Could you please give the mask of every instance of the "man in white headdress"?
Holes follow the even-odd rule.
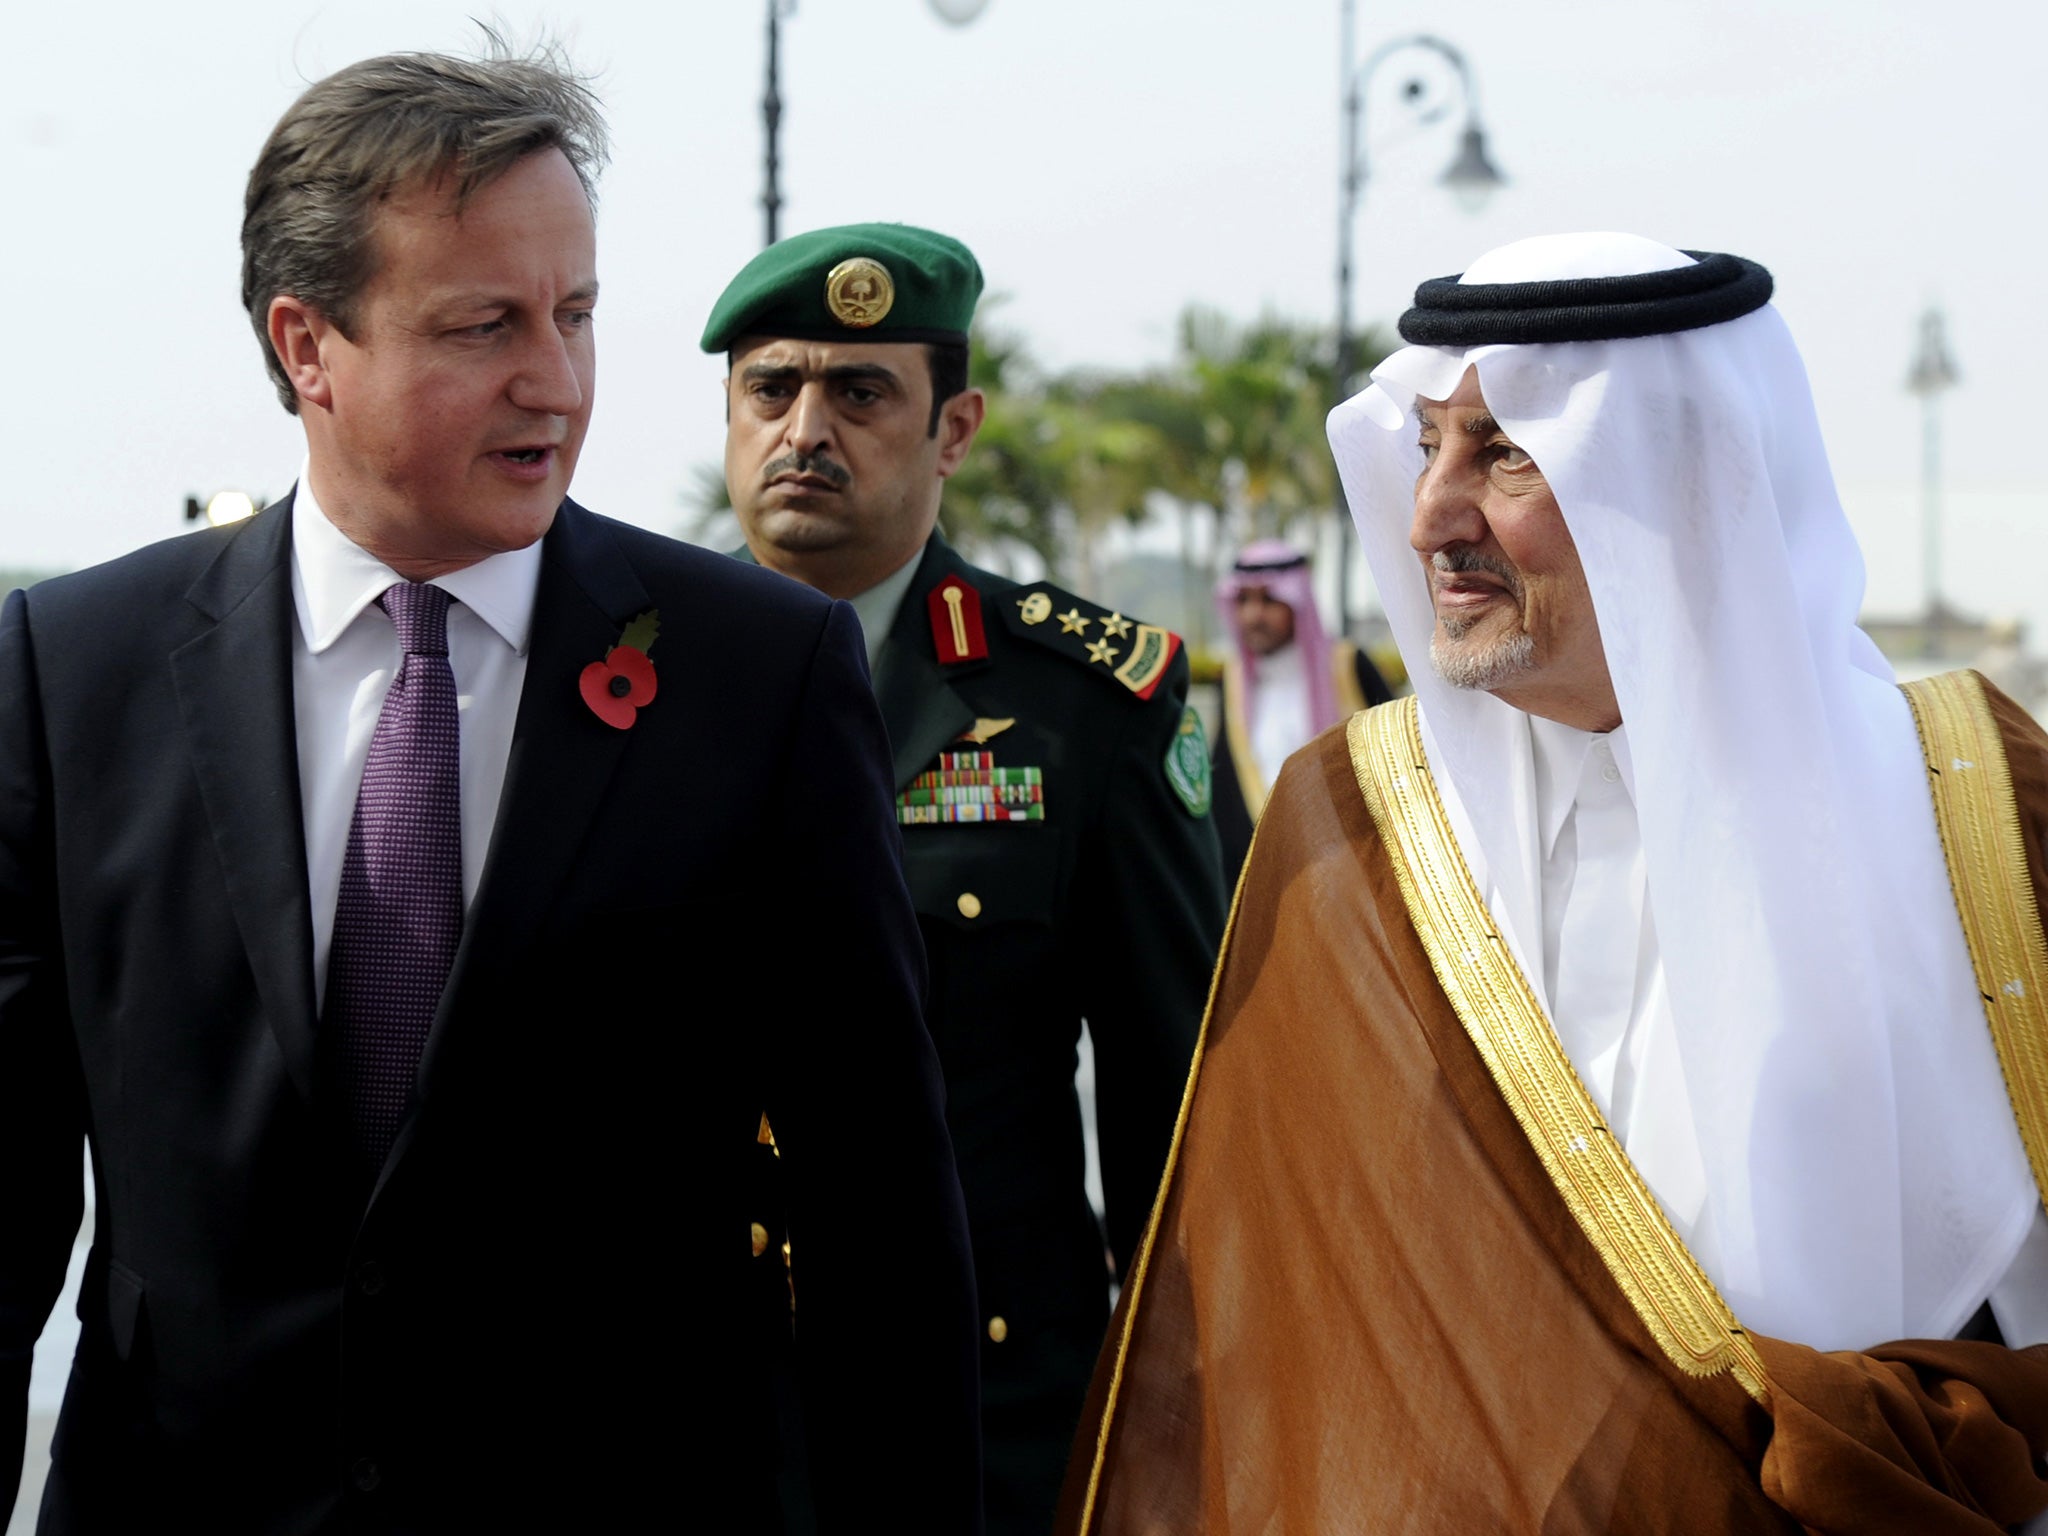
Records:
[[[1222,675],[1223,728],[1216,748],[1212,813],[1223,849],[1225,874],[1234,881],[1250,845],[1253,828],[1284,760],[1318,733],[1363,708],[1387,701],[1392,695],[1370,658],[1352,640],[1327,636],[1316,604],[1308,554],[1283,540],[1271,539],[1249,542],[1216,586],[1216,606],[1232,645]]]
[[[1759,266],[1618,234],[1522,240],[1419,290],[1398,351],[1331,420],[1331,439],[1416,697],[1371,711],[1298,753],[1274,788],[1239,896],[1164,1193],[1105,1351],[1065,1501],[1066,1531],[1978,1532],[2008,1530],[2048,1507],[2048,1234],[2036,1178],[2048,1161],[2047,736],[1972,673],[1901,688],[1856,623],[1863,564],[1834,492],[1802,366]]]

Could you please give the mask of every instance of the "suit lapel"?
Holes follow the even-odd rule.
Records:
[[[170,661],[194,770],[222,868],[230,906],[254,975],[258,995],[294,1084],[309,1097],[313,1090],[316,1028],[310,908],[293,707],[290,627],[295,623],[290,580],[290,498],[241,530],[185,596],[212,623],[201,634],[172,652]]]
[[[422,1060],[421,1095],[426,1102],[448,1050],[449,1025],[473,979],[501,973],[528,945],[581,852],[590,821],[633,734],[598,722],[582,701],[577,682],[584,667],[603,658],[628,621],[654,604],[606,526],[572,502],[565,503],[544,543],[528,662],[491,844],[463,936]],[[394,1148],[394,1163],[410,1137],[405,1134]]]
[[[895,786],[901,791],[949,743],[974,724],[975,712],[954,690],[952,678],[982,670],[987,662],[969,662],[943,668],[937,660],[926,603],[932,589],[951,573],[972,581],[973,571],[934,532],[878,656],[877,697],[891,741]]]

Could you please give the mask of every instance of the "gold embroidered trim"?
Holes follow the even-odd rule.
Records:
[[[2048,1195],[2048,954],[2027,861],[2024,836],[2004,746],[1977,672],[1954,671],[1903,685],[1923,747],[1937,823],[1954,895],[1995,1048],[2038,1191]]]
[[[1248,872],[1252,866],[1257,834],[1255,825],[1251,846],[1239,875],[1212,974],[1211,983],[1178,1114],[1168,1156],[1142,1242],[1127,1277],[1126,1288],[1130,1292],[1123,1329],[1118,1338],[1114,1366],[1097,1433],[1093,1460],[1076,1536],[1087,1536],[1092,1526],[1101,1474],[1126,1364],[1126,1358],[1139,1313],[1143,1289],[1162,1216],[1175,1175],[1207,1041],[1209,1027]]]
[[[1443,990],[1555,1187],[1628,1301],[1665,1354],[1686,1374],[1700,1378],[1728,1371],[1755,1400],[1769,1402],[1764,1366],[1748,1336],[1673,1228],[1599,1113],[1495,925],[1463,859],[1425,758],[1416,701],[1410,697],[1355,715],[1347,728],[1354,773],[1389,855],[1407,910]]]
[[[1224,734],[1249,820],[1255,825],[1261,815],[1269,789],[1249,741],[1249,729],[1244,708],[1244,677],[1241,662],[1234,657],[1226,662],[1223,694]]]

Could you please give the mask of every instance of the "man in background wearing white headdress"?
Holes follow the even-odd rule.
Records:
[[[2048,1507],[2048,1232],[2035,1177],[2048,1161],[2047,735],[1972,673],[1901,688],[1857,624],[1863,563],[1834,491],[1801,361],[1756,264],[1609,234],[1524,240],[1419,290],[1398,351],[1331,420],[1332,443],[1416,697],[1363,714],[1294,757],[1274,788],[1239,896],[1165,1189],[1104,1354],[1064,1505],[1070,1533],[1351,1531],[1994,1533]]]
[[[1247,543],[1215,590],[1218,611],[1235,644],[1225,663],[1222,681],[1224,728],[1216,747],[1212,812],[1222,846],[1225,872],[1234,881],[1248,851],[1253,830],[1270,788],[1286,758],[1324,729],[1363,708],[1388,701],[1392,694],[1364,650],[1346,638],[1329,639],[1319,618],[1308,555],[1282,539]]]

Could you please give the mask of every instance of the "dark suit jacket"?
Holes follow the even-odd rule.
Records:
[[[82,1330],[43,1506],[44,1532],[611,1529],[630,1523],[719,1530],[772,1476],[768,1403],[744,1335],[743,1162],[764,1104],[779,1130],[807,1307],[800,1384],[821,1515],[842,1530],[886,1509],[893,1528],[952,1533],[976,1528],[975,1310],[934,1050],[920,1021],[923,958],[898,863],[883,736],[850,610],[785,581],[565,505],[546,540],[529,662],[492,848],[420,1071],[417,1109],[379,1174],[357,1170],[322,1072],[293,726],[288,508],[11,595],[0,622],[0,1458],[18,1453],[30,1347],[57,1292],[80,1211],[80,1136],[89,1138],[99,1223],[80,1305]],[[660,610],[659,694],[627,732],[601,724],[579,700],[577,676],[647,608]]]
[[[1183,724],[1188,664],[1179,654],[1151,697],[1140,699],[1086,654],[1081,640],[1102,638],[1101,608],[1042,584],[1021,585],[971,564],[934,536],[877,657],[876,682],[900,791],[945,752],[987,750],[997,765],[1043,769],[1043,821],[904,826],[904,866],[931,962],[928,1022],[945,1070],[948,1109],[971,1226],[981,1307],[984,1439],[989,1532],[1040,1535],[1047,1530],[1109,1307],[1105,1241],[1119,1268],[1135,1252],[1164,1166],[1226,914],[1213,824],[1175,797],[1165,767]],[[934,641],[929,596],[951,575],[979,590],[986,658],[942,664]],[[1106,1234],[1086,1201],[1081,1116],[1074,1085],[1077,1043],[1084,1016],[1094,1045]],[[1080,637],[1048,618],[1029,625],[1018,617],[1030,593],[1047,593],[1049,608],[1096,616]],[[981,718],[1013,721],[979,748],[957,739]],[[799,1279],[795,1329],[800,1346],[809,1320]]]

